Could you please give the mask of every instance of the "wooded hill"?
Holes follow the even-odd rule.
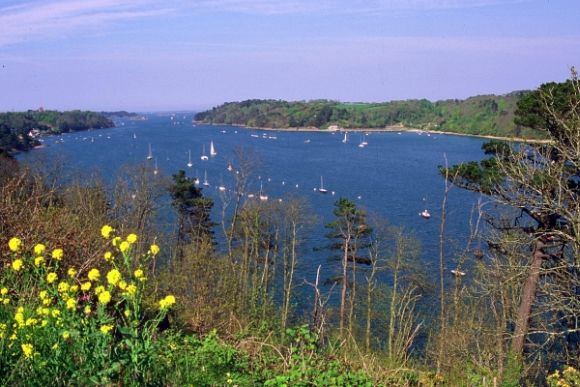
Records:
[[[538,133],[514,124],[513,118],[519,99],[528,92],[520,91],[501,96],[489,95],[477,96],[462,100],[448,100],[432,102],[425,99],[387,102],[383,103],[344,103],[327,100],[289,102],[280,100],[250,100],[226,103],[207,111],[198,113],[194,119],[202,123],[243,125],[252,127],[283,128],[313,127],[323,129],[335,125],[345,129],[368,128],[383,128],[388,126],[399,125],[410,128],[416,128],[476,135],[487,135],[513,137],[539,137]]]

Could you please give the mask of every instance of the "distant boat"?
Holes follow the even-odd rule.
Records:
[[[217,152],[215,150],[214,145],[212,140],[210,143],[210,155],[211,157],[215,157],[217,154]]]
[[[151,144],[149,144],[149,152],[148,150],[147,160],[149,160],[153,159]]]
[[[191,167],[190,168],[194,165],[193,164],[191,160],[191,152],[189,149],[188,154],[188,160],[187,167]]]
[[[303,142],[307,144],[311,142],[311,140],[309,139],[308,139]]]
[[[348,134],[349,133],[345,132],[344,137],[342,141],[342,143],[347,143],[348,141]]]
[[[158,170],[157,159],[155,159],[155,163],[154,172],[153,170],[154,175],[157,175],[159,171],[160,170]]]
[[[259,199],[262,201],[266,201],[268,200],[268,196],[263,193],[262,184],[262,182],[260,182],[260,186]]]
[[[207,172],[205,169],[204,173],[204,177],[203,186],[208,187],[210,185],[207,179]]]
[[[233,168],[232,164],[228,162],[227,169],[227,170],[231,172],[233,169]]]
[[[363,148],[367,146],[368,144],[368,142],[363,138],[365,137],[361,137],[361,141],[358,146],[358,147]]]
[[[465,276],[466,274],[465,272],[458,270],[453,269],[449,271],[456,276]]]
[[[318,187],[318,192],[325,194],[329,191],[328,190],[324,188],[323,183],[323,178],[321,175],[321,181],[319,189]]]
[[[431,216],[430,212],[426,209],[418,214],[420,215],[420,216],[425,219],[429,219]]]
[[[207,160],[209,159],[207,155],[205,153],[205,145],[203,145],[203,149],[202,154],[200,158],[202,159],[200,160]]]
[[[136,139],[137,138],[136,133],[133,133],[133,139]]]

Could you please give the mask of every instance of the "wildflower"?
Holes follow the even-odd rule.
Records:
[[[105,290],[104,286],[100,285],[95,288],[95,294],[98,295],[103,292],[105,291]]]
[[[40,243],[35,245],[33,250],[36,255],[42,255],[46,249],[46,246],[43,244]]]
[[[76,309],[76,300],[73,298],[69,298],[66,302],[66,307],[68,310],[72,310]]]
[[[160,309],[164,310],[169,308],[173,305],[175,304],[176,300],[174,296],[172,295],[168,295],[163,299],[159,301],[159,303]]]
[[[90,290],[90,289],[92,285],[92,283],[88,281],[81,284],[81,289],[82,291],[86,291]]]
[[[26,344],[21,344],[21,348],[25,357],[26,358],[30,358],[33,354],[33,346],[32,344],[24,343]]]
[[[48,321],[44,319],[41,321],[41,327],[46,327],[48,325]]]
[[[58,261],[62,260],[64,253],[62,249],[58,248],[52,251],[52,258]]]
[[[70,286],[68,283],[63,281],[58,284],[58,291],[61,293],[67,292],[69,290]]]
[[[134,275],[136,279],[142,280],[144,277],[144,273],[142,269],[138,269],[134,271]]]
[[[86,305],[84,309],[84,313],[87,315],[91,313],[91,309],[90,305]]]
[[[109,261],[113,260],[113,256],[111,252],[109,251],[108,251],[104,253],[104,257],[105,261],[109,262]]]
[[[100,331],[104,334],[108,334],[113,328],[113,326],[111,325],[104,325],[100,327]]]
[[[98,296],[99,303],[103,304],[104,305],[108,304],[111,300],[111,294],[107,291],[102,291]]]
[[[118,286],[121,290],[125,290],[127,287],[127,283],[125,281],[121,280],[120,282],[119,280]]]
[[[127,294],[132,296],[136,294],[137,288],[134,284],[131,284],[127,286],[126,291]]]
[[[44,265],[44,257],[42,256],[38,256],[34,258],[34,264],[36,267],[40,267],[43,263]]]
[[[78,292],[79,286],[75,284],[76,285],[71,285],[69,289],[69,292],[74,293]]]
[[[60,344],[56,343],[51,347],[52,350],[56,350],[59,349],[59,345]]]
[[[52,272],[48,274],[46,278],[47,282],[50,284],[56,281],[58,278],[57,274],[53,272]]]
[[[17,272],[20,271],[24,264],[22,260],[20,259],[15,259],[12,263],[12,269]]]
[[[25,323],[26,326],[33,326],[37,324],[38,322],[39,321],[35,318],[28,318]]]
[[[130,243],[126,241],[122,241],[119,246],[119,250],[123,253],[125,253],[129,250],[130,246]]]
[[[101,229],[101,234],[105,239],[109,239],[111,235],[111,233],[115,230],[109,225],[104,225]]]
[[[154,244],[153,243],[150,247],[150,250],[149,250],[152,255],[157,255],[159,253],[160,249],[158,245]]]
[[[120,243],[122,239],[121,238],[117,236],[112,239],[112,242],[113,246],[118,246],[116,245]]]
[[[128,318],[130,317],[131,313],[131,311],[127,309],[124,311],[124,314],[127,319]]]
[[[107,280],[110,284],[114,286],[118,284],[122,277],[121,273],[116,269],[111,269],[107,274]]]
[[[132,233],[128,235],[126,241],[131,244],[137,243],[136,242],[138,238],[136,234]]]
[[[70,278],[74,278],[77,273],[76,269],[75,269],[71,267],[71,268],[68,269],[67,273]]]
[[[92,281],[98,281],[100,277],[100,273],[98,269],[94,268],[90,270],[88,274],[88,279]]]
[[[9,240],[9,247],[10,251],[14,252],[18,252],[21,249],[22,245],[22,241],[18,238],[14,237]]]
[[[45,290],[43,290],[39,292],[39,295],[40,299],[44,299],[47,298],[48,294],[49,293]]]
[[[59,317],[61,313],[60,310],[59,310],[55,308],[56,309],[52,309],[51,314],[53,318],[55,318]]]
[[[8,293],[8,289],[6,287],[2,287],[4,288],[0,289],[0,295],[6,295]]]
[[[17,311],[14,316],[14,320],[18,323],[19,326],[23,326],[25,324],[24,315],[24,311],[22,307],[18,307]]]
[[[62,334],[63,339],[67,340],[68,339],[70,338],[70,332],[68,331],[64,331]]]

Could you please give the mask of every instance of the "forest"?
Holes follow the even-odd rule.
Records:
[[[472,97],[464,100],[448,100],[433,102],[424,99],[386,102],[382,103],[346,103],[324,100],[290,102],[279,100],[254,100],[226,103],[207,111],[198,113],[195,117],[197,121],[205,123],[242,125],[250,127],[281,128],[312,128],[327,129],[332,126],[347,129],[378,129],[399,125],[409,128],[450,132],[473,135],[487,135],[507,137],[541,138],[543,134],[531,130],[527,127],[514,122],[514,114],[518,100],[529,92],[520,91],[501,96],[488,95]]]
[[[214,202],[181,170],[166,178],[153,174],[149,167],[122,169],[112,187],[85,176],[62,183],[63,170],[31,170],[8,158],[0,158],[0,370],[3,385],[39,384],[249,386],[457,386],[580,385],[579,305],[580,268],[580,81],[573,70],[570,81],[545,84],[520,98],[513,110],[515,124],[540,133],[551,142],[523,144],[494,141],[485,144],[486,160],[438,168],[445,185],[440,217],[437,270],[426,276],[418,259],[420,244],[403,228],[369,216],[349,198],[339,198],[333,206],[333,220],[326,225],[329,257],[338,274],[328,281],[319,270],[306,280],[298,280],[298,270],[307,258],[299,249],[315,220],[303,198],[280,202],[243,201],[254,160],[243,148],[236,153],[236,189]],[[471,236],[463,247],[453,248],[446,232],[446,216],[454,204],[448,201],[450,189],[479,191],[487,199],[514,210],[500,213],[478,206],[471,222]],[[156,226],[159,199],[168,195],[176,221],[170,228]],[[209,215],[215,206],[223,216],[214,218]],[[451,281],[446,266],[456,267]]]

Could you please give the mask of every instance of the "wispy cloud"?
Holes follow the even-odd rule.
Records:
[[[167,14],[170,10],[166,8],[159,8],[153,7],[150,1],[146,0],[59,0],[46,2],[37,1],[0,8],[0,24],[2,28],[2,34],[0,34],[0,46],[17,43],[27,40],[66,35],[74,32],[90,30],[96,28],[103,28],[113,23],[121,21]]]

